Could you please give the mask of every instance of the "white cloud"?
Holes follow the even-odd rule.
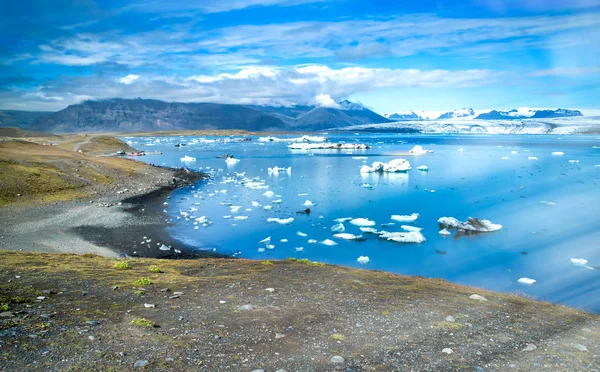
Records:
[[[328,94],[320,94],[316,96],[315,97],[315,102],[316,106],[321,107],[336,108],[340,108],[340,105]]]
[[[120,78],[119,81],[121,83],[127,85],[131,84],[137,80],[138,80],[140,76],[138,75],[133,74],[129,74],[129,75]]]
[[[554,76],[587,76],[600,74],[600,67],[554,67],[556,68],[535,71],[531,73],[531,76],[539,77]]]

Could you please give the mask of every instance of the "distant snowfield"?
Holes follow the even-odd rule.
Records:
[[[376,131],[391,132],[432,133],[449,134],[453,133],[462,134],[600,134],[600,111],[597,116],[585,116],[561,118],[541,119],[503,120],[475,120],[471,118],[458,118],[438,120],[401,121],[392,123],[359,125],[335,129],[343,131]]]

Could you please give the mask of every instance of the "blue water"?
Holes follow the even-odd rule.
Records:
[[[189,143],[200,137],[131,138],[133,146],[148,151],[160,151],[163,155],[149,155],[140,159],[157,165],[183,166],[212,173],[212,179],[198,183],[193,190],[180,189],[174,192],[165,211],[172,224],[169,232],[176,238],[196,247],[252,259],[283,259],[290,257],[403,274],[442,278],[458,283],[504,292],[518,292],[538,299],[571,305],[600,313],[600,270],[593,268],[600,266],[600,166],[599,138],[589,136],[498,136],[363,134],[329,135],[330,142],[364,143],[374,146],[369,150],[343,151],[332,150],[298,151],[289,150],[286,143],[233,142]],[[364,242],[336,240],[330,230],[338,217],[363,217],[376,221],[378,230],[402,231],[399,223],[392,227],[383,227],[393,214],[407,215],[412,213],[421,214],[413,226],[422,227],[427,241],[421,244],[401,244],[380,240],[369,234]],[[445,215],[464,221],[470,216],[487,219],[504,226],[500,231],[469,236],[440,236],[437,220]],[[409,173],[360,175],[362,162],[387,161],[399,157],[407,158],[413,168]],[[270,198],[262,195],[267,189],[249,189],[239,182],[245,178],[260,180],[277,195]],[[435,153],[419,157],[397,156],[393,154],[407,151],[418,144]],[[205,216],[213,223],[205,227],[181,215],[181,210],[195,217]],[[296,214],[307,199],[315,204],[309,216]],[[231,165],[216,157],[226,153],[234,154],[241,162]],[[295,218],[291,225],[268,223],[268,217]],[[267,167],[292,167],[291,173],[268,174]],[[308,239],[337,241],[338,245],[309,244]],[[538,281],[533,285],[518,284],[517,280],[524,276]],[[362,234],[358,227],[344,223],[347,233]],[[588,261],[587,267],[573,264],[570,258],[582,258]],[[269,249],[258,242],[269,236],[275,248]],[[184,164],[179,159],[186,155],[197,158],[195,162]],[[369,256],[370,262],[363,266],[356,261],[359,256]],[[228,216],[248,216],[247,220],[224,219]],[[228,204],[242,207],[235,213],[231,212]],[[415,170],[421,165],[429,166],[429,172]],[[563,156],[550,155],[555,151],[565,152]],[[185,147],[174,147],[179,142],[188,143]],[[264,205],[272,205],[272,211],[263,210]],[[252,201],[260,202],[260,207],[253,206]],[[297,235],[298,231],[306,233],[307,237]],[[279,198],[282,204],[272,204]]]

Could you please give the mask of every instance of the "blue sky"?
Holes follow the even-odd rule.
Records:
[[[206,0],[200,1],[26,0],[22,1],[0,0],[0,109],[57,110],[88,99],[144,97],[169,101],[208,102],[273,105],[314,104],[330,106],[343,99],[358,101],[380,113],[408,110],[446,110],[463,107],[508,109],[522,106],[600,109],[600,0],[469,0],[465,1],[349,0]]]

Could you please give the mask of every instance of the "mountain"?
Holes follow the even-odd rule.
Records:
[[[387,118],[391,120],[399,121],[406,120],[419,120],[423,119],[422,117],[413,111],[409,111],[405,112],[401,112],[390,114],[383,115]]]
[[[462,117],[474,116],[475,114],[474,110],[471,108],[465,108],[463,109],[455,110],[444,113],[437,118],[438,120],[441,119],[464,118]]]
[[[493,110],[489,112],[480,114],[474,119],[483,120],[504,120],[527,119],[557,118],[583,116],[579,110],[556,109],[557,110],[545,109],[538,110],[534,109],[520,109],[518,110],[514,109],[509,111],[501,111]]]
[[[30,129],[62,133],[79,132],[181,130],[232,129],[239,129],[253,131],[284,130],[295,131],[309,131],[372,123],[385,123],[389,120],[359,105],[345,101],[340,103],[341,109],[309,106],[281,107],[251,106],[210,103],[186,103],[168,102],[146,99],[111,99],[99,101],[86,101],[80,104],[72,105],[58,112],[36,119]]]
[[[7,110],[0,110],[0,127],[16,127],[24,129],[28,129],[33,122],[38,118],[52,114],[52,112],[36,111],[29,111]]]

